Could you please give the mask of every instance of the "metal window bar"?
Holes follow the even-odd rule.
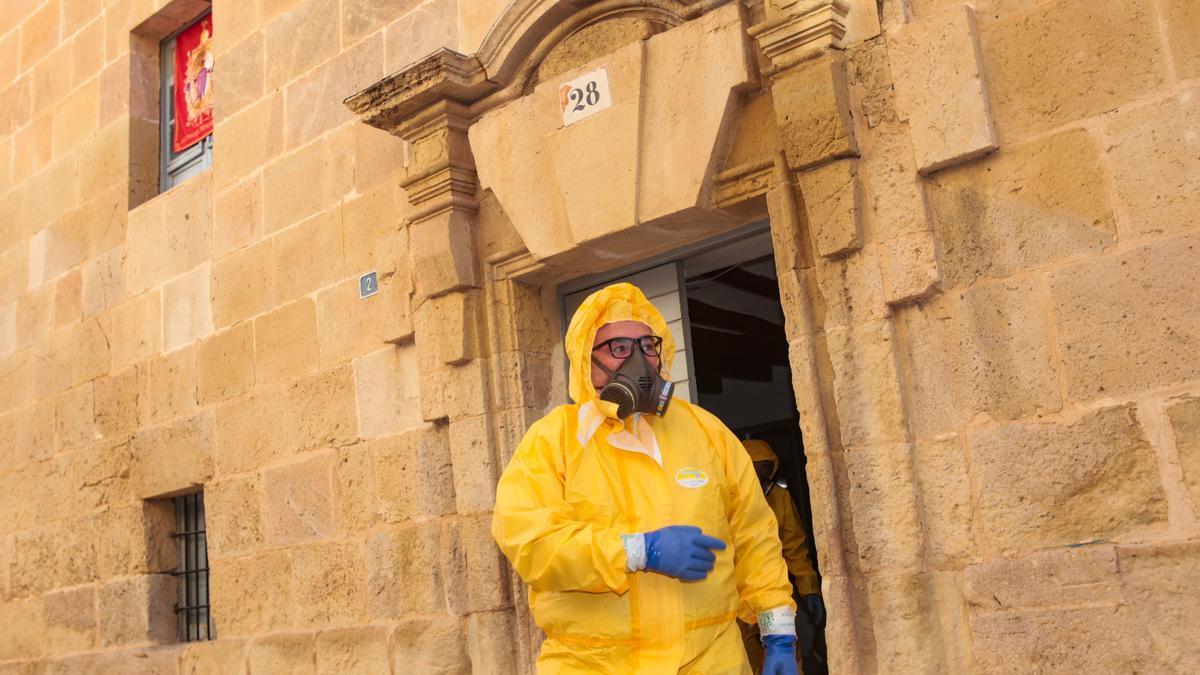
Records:
[[[214,635],[210,611],[209,582],[203,492],[175,497],[176,529],[174,536],[178,545],[179,563],[174,575],[178,578],[178,598],[175,609],[180,641],[187,642],[213,639]]]

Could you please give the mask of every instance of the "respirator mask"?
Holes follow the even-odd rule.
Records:
[[[630,354],[616,371],[610,370],[593,357],[592,362],[610,377],[610,381],[599,391],[599,399],[617,404],[617,416],[623,420],[635,412],[648,414],[663,415],[669,406],[675,385],[670,380],[664,380],[658,371],[652,367],[640,347],[635,343]]]

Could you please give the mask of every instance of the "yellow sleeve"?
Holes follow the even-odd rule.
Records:
[[[735,559],[735,570],[740,598],[752,615],[741,617],[749,623],[756,622],[758,613],[784,606],[795,609],[775,519],[765,499],[751,461],[742,444],[719,420],[710,415],[707,424],[715,424],[717,428],[707,430],[710,438],[721,445],[717,449],[724,457],[729,496],[727,511],[732,534]]]
[[[767,501],[777,519],[783,554],[788,570],[793,578],[798,592],[803,595],[820,593],[820,587],[815,570],[810,560],[806,544],[807,538],[790,494],[786,488],[776,485],[767,496]]]
[[[592,523],[572,519],[572,512],[564,497],[564,464],[562,451],[557,447],[565,436],[553,427],[562,425],[548,417],[531,426],[499,480],[492,526],[493,537],[522,579],[536,591],[552,591],[625,592],[629,587],[625,550],[619,532],[614,528],[604,529]]]

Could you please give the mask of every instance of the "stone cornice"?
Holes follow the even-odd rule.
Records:
[[[772,71],[777,71],[816,55],[831,47],[840,47],[845,33],[845,20],[850,7],[842,0],[809,0],[792,5],[786,10],[748,29],[748,34],[757,40],[762,51],[772,64]]]

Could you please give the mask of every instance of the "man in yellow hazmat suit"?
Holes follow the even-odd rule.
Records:
[[[797,594],[801,597],[814,626],[824,622],[825,609],[816,572],[809,558],[806,534],[791,496],[786,487],[777,483],[775,479],[779,466],[778,457],[767,442],[754,439],[743,442],[756,471],[767,501],[776,520],[783,549],[783,555]],[[760,672],[763,655],[759,646],[760,637],[756,626],[742,624],[742,633],[751,664],[756,672]]]
[[[559,406],[530,427],[499,481],[492,530],[499,546],[529,587],[532,614],[546,635],[537,664],[538,673],[750,673],[735,617],[760,624],[766,650],[765,672],[776,675],[796,674],[794,604],[775,522],[744,447],[715,416],[683,400],[660,397],[647,408],[639,396],[671,391],[661,378],[674,357],[674,342],[662,317],[635,286],[616,283],[589,296],[574,315],[566,337],[572,405]]]

